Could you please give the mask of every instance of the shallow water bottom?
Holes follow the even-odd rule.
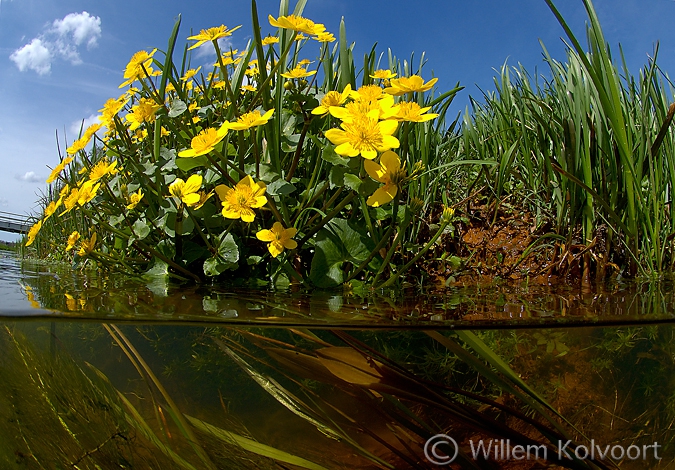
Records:
[[[673,424],[675,420],[675,343],[672,325],[613,328],[490,330],[472,332],[404,331],[360,331],[202,326],[120,325],[89,322],[5,322],[0,329],[0,420],[0,468],[304,468],[321,469],[436,468],[428,443],[442,433],[458,442],[458,456],[447,468],[614,468],[670,468],[675,458]],[[476,345],[485,345],[528,385],[516,386],[499,367],[487,366]],[[521,459],[517,446],[546,446],[548,462],[540,452]],[[613,449],[616,459],[585,456],[584,449]],[[451,457],[451,446],[437,447],[440,458]],[[536,403],[527,398],[526,387],[543,401]],[[576,449],[581,462],[563,458]]]

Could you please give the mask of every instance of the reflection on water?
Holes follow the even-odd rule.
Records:
[[[569,285],[547,286],[522,284],[518,286],[505,285],[434,287],[398,293],[389,292],[366,292],[350,289],[310,292],[292,286],[276,290],[227,285],[196,286],[171,284],[163,277],[135,279],[117,275],[103,275],[90,271],[76,272],[69,267],[20,262],[10,254],[0,251],[0,316],[66,318],[120,322],[131,321],[242,325],[360,328],[432,328],[436,329],[554,327],[570,325],[615,325],[665,323],[675,322],[675,296],[672,279],[644,282],[615,281],[587,292]]]
[[[455,462],[442,468],[671,468],[675,459],[675,329],[668,321],[673,310],[670,283],[618,285],[593,293],[550,291],[539,288],[472,287],[430,292],[413,299],[345,292],[308,295],[290,290],[279,293],[218,287],[177,289],[157,281],[139,282],[19,263],[13,257],[0,257],[0,311],[8,316],[0,327],[0,445],[0,468],[150,468],[173,469],[303,468],[318,469],[439,468],[430,462],[427,441],[440,433],[454,438],[460,447]],[[642,320],[662,323],[588,327],[588,323]],[[518,459],[517,446],[540,449],[539,459]],[[492,446],[488,460],[471,452],[479,441]],[[509,328],[518,320],[531,328]],[[501,328],[485,328],[489,320]]]

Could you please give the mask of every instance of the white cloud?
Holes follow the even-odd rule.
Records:
[[[82,63],[77,48],[85,44],[88,50],[97,46],[97,41],[101,34],[101,21],[99,17],[95,17],[84,11],[81,13],[72,13],[67,15],[61,20],[55,20],[48,35],[56,37],[53,43],[55,48],[61,56],[75,64]]]
[[[207,60],[215,62],[216,58],[215,50],[213,44],[209,41],[208,41],[195,49],[196,54],[195,58],[199,59],[201,58],[208,57]],[[233,47],[233,43],[231,37],[226,37],[218,39],[218,44],[222,54],[229,53]]]
[[[34,38],[30,43],[15,51],[10,55],[10,59],[15,63],[21,72],[28,70],[33,70],[40,75],[44,75],[49,73],[51,69],[51,63],[52,57],[48,48],[44,45],[42,40],[38,38]]]
[[[22,175],[16,175],[15,177],[17,180],[32,183],[38,183],[43,182],[43,178],[39,176],[34,172],[33,171],[29,171]]]
[[[54,21],[43,33],[21,48],[16,50],[10,55],[10,59],[15,62],[20,71],[33,70],[42,75],[49,73],[54,59],[61,58],[69,61],[75,65],[82,62],[78,49],[84,46],[88,49],[95,47],[101,35],[101,19],[84,11],[80,13],[70,13],[62,19]]]
[[[95,124],[100,122],[98,114],[93,114],[83,120],[79,120],[72,123],[71,124],[68,129],[72,137],[73,135],[76,139],[79,135],[82,128],[83,133],[90,125]]]

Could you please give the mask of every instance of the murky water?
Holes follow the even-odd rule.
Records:
[[[219,469],[258,468],[361,469],[394,468],[671,468],[675,459],[675,344],[673,282],[668,280],[639,283],[619,282],[592,291],[524,285],[438,288],[394,294],[349,291],[308,293],[290,288],[275,291],[229,286],[187,287],[168,284],[162,279],[136,280],[19,261],[9,252],[0,253],[0,435],[0,468],[94,468]]]

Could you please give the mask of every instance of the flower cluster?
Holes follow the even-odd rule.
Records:
[[[57,236],[43,241],[50,246],[58,243],[58,252],[78,262],[83,259],[129,271],[142,272],[152,266],[167,266],[170,273],[198,280],[235,270],[277,277],[282,275],[322,285],[328,270],[322,263],[322,243],[346,244],[356,237],[344,227],[349,218],[349,230],[360,230],[365,238],[378,238],[360,216],[354,202],[377,208],[397,200],[421,172],[422,165],[415,157],[413,126],[424,126],[436,117],[423,94],[432,88],[437,79],[425,82],[419,76],[399,77],[395,69],[369,70],[367,83],[356,89],[354,77],[335,77],[324,74],[342,59],[329,44],[336,38],[320,24],[298,15],[268,17],[270,27],[279,29],[263,38],[257,30],[253,43],[243,50],[221,50],[222,42],[241,27],[214,26],[188,37],[189,51],[201,48],[196,61],[210,53],[214,55],[192,69],[155,49],[134,53],[122,74],[122,94],[105,102],[96,123],[84,129],[49,175],[50,197],[43,214],[27,235],[27,245],[34,244],[45,227]],[[392,225],[399,223],[397,216],[380,212],[378,221],[388,216]],[[319,48],[316,57],[304,56],[306,46]],[[338,226],[343,228],[338,240],[327,235]],[[351,264],[365,266],[361,258]]]

